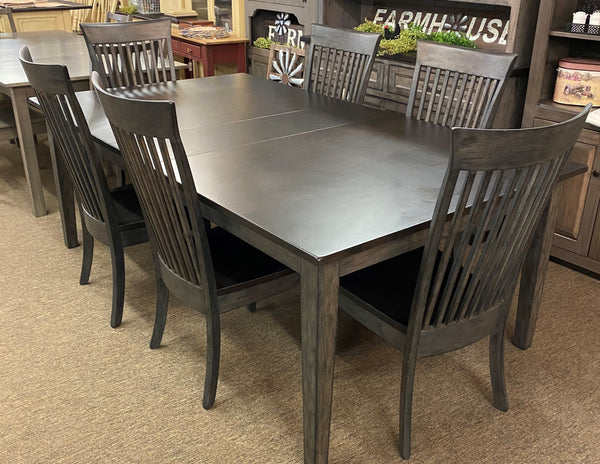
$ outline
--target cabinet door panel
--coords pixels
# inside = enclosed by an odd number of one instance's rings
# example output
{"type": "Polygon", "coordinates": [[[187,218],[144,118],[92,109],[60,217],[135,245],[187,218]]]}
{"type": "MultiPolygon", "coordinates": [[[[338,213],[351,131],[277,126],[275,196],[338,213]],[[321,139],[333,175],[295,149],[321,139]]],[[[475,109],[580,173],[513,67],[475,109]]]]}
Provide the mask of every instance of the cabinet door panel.
{"type": "MultiPolygon", "coordinates": [[[[600,208],[599,208],[596,215],[592,237],[588,255],[589,258],[600,262],[600,208]]],[[[593,183],[600,182],[600,178],[594,178],[592,181],[593,183]]]]}
{"type": "MultiPolygon", "coordinates": [[[[595,163],[597,146],[580,141],[587,138],[582,136],[576,144],[569,159],[588,166],[588,172],[563,181],[563,193],[559,202],[553,244],[564,249],[582,256],[587,256],[593,229],[600,193],[599,185],[592,182],[592,172],[595,168],[595,163]]],[[[534,126],[539,126],[551,124],[551,122],[539,119],[534,120],[534,126]]]]}
{"type": "Polygon", "coordinates": [[[369,80],[368,88],[380,91],[383,90],[383,79],[385,72],[385,65],[381,62],[376,61],[373,66],[369,80]]]}
{"type": "Polygon", "coordinates": [[[387,89],[388,93],[396,96],[394,100],[407,103],[414,71],[414,65],[401,63],[396,64],[390,64],[389,69],[389,79],[387,89]]]}

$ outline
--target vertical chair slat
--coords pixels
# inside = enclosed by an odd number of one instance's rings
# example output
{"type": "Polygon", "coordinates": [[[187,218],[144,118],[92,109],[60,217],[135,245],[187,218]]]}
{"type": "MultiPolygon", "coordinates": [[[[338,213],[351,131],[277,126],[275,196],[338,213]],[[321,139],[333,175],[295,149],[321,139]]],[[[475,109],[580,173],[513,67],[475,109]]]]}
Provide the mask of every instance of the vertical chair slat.
{"type": "Polygon", "coordinates": [[[425,70],[425,75],[423,79],[421,96],[418,107],[418,111],[415,119],[426,119],[423,115],[423,111],[427,97],[431,72],[431,68],[427,67],[425,70]]]}
{"type": "Polygon", "coordinates": [[[437,92],[441,70],[439,68],[435,68],[433,75],[433,81],[431,85],[431,96],[432,96],[429,100],[427,107],[427,111],[424,120],[430,123],[431,119],[431,115],[433,110],[436,103],[440,104],[443,103],[443,99],[439,101],[433,98],[433,95],[437,93],[437,92]]]}
{"type": "Polygon", "coordinates": [[[435,116],[432,122],[435,124],[439,124],[441,115],[445,112],[444,110],[451,105],[452,101],[447,99],[446,92],[448,88],[448,84],[450,75],[450,72],[446,70],[442,70],[443,80],[441,86],[441,90],[439,98],[439,103],[436,110],[435,116]]]}

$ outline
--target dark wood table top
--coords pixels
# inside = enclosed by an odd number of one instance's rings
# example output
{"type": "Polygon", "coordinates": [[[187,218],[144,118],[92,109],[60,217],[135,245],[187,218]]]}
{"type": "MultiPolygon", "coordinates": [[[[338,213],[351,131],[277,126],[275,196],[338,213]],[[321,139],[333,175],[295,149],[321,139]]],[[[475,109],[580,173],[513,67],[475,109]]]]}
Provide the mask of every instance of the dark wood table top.
{"type": "MultiPolygon", "coordinates": [[[[182,136],[199,195],[221,212],[259,231],[263,235],[306,259],[325,262],[349,254],[374,241],[397,238],[397,234],[408,234],[428,225],[448,161],[451,133],[449,129],[408,119],[403,116],[336,101],[283,86],[246,74],[236,74],[148,87],[139,92],[127,92],[132,96],[175,101],[182,136]]],[[[86,92],[79,97],[94,136],[114,147],[114,139],[93,94],[86,92]]]]}
{"type": "Polygon", "coordinates": [[[0,86],[7,87],[30,86],[18,58],[18,51],[24,45],[28,46],[33,58],[36,62],[48,64],[59,63],[67,66],[72,80],[84,80],[89,79],[90,66],[89,57],[83,36],[63,31],[54,31],[23,32],[15,33],[0,33],[0,86]]]}
{"type": "MultiPolygon", "coordinates": [[[[340,259],[372,244],[397,238],[428,227],[451,150],[451,129],[410,119],[397,113],[380,111],[341,102],[277,84],[244,73],[210,78],[185,80],[121,92],[132,97],[162,100],[166,99],[175,101],[181,134],[199,194],[203,200],[222,213],[239,221],[302,258],[318,262],[340,259]]],[[[78,93],[93,136],[115,149],[116,142],[93,92],[78,93]]],[[[581,166],[571,162],[565,171],[564,177],[579,173],[581,166]]]]}

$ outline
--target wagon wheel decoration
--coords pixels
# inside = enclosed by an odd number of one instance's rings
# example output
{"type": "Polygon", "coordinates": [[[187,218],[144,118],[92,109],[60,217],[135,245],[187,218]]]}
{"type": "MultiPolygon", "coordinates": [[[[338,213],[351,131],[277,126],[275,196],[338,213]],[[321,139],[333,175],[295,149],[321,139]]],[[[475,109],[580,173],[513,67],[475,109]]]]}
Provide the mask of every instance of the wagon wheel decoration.
{"type": "Polygon", "coordinates": [[[302,60],[304,54],[302,50],[294,50],[288,47],[278,49],[277,56],[272,58],[269,73],[269,79],[275,81],[291,86],[298,87],[302,87],[304,82],[303,73],[304,64],[302,60]]]}

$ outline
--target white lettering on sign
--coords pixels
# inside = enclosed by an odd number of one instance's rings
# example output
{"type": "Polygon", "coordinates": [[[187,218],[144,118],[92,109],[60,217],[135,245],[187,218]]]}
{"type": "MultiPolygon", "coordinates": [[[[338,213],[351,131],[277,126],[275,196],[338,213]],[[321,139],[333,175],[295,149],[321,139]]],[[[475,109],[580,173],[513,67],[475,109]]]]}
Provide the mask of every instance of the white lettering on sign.
{"type": "Polygon", "coordinates": [[[378,9],[374,17],[373,22],[377,23],[381,23],[383,20],[384,19],[383,16],[379,16],[385,14],[387,11],[387,9],[378,9]]]}
{"type": "MultiPolygon", "coordinates": [[[[303,35],[303,31],[299,29],[292,29],[291,27],[287,29],[287,34],[284,38],[287,45],[304,49],[305,43],[300,40],[303,35]]],[[[275,25],[268,25],[268,38],[275,41],[281,42],[281,36],[277,33],[275,25]]]]}
{"type": "Polygon", "coordinates": [[[409,25],[415,23],[423,28],[426,33],[439,32],[447,30],[457,30],[463,32],[478,45],[489,45],[498,47],[505,46],[509,29],[509,20],[501,18],[489,18],[477,16],[466,17],[468,15],[445,13],[439,13],[422,11],[400,10],[384,8],[377,8],[373,16],[373,23],[381,24],[393,30],[398,23],[403,30],[409,25]],[[459,16],[461,19],[460,23],[454,23],[459,16]]]}
{"type": "Polygon", "coordinates": [[[396,25],[396,10],[392,10],[392,11],[384,23],[384,26],[388,26],[391,30],[394,30],[396,25]]]}

